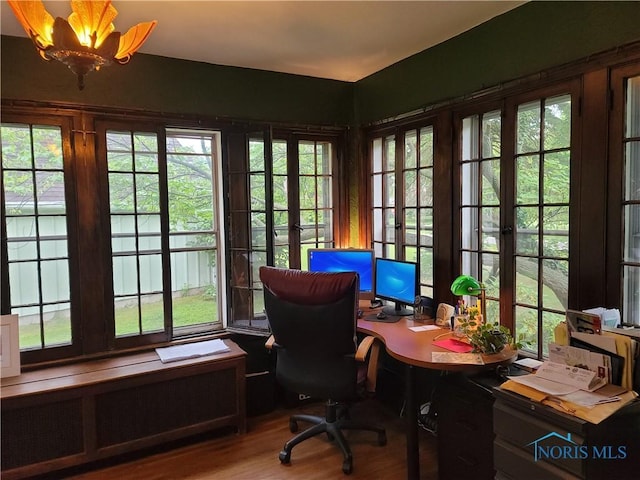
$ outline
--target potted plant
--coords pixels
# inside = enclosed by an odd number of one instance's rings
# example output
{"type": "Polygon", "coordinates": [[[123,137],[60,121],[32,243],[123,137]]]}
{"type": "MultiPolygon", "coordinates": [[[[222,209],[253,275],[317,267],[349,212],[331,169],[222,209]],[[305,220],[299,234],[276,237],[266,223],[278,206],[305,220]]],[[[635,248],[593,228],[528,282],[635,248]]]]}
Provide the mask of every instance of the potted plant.
{"type": "Polygon", "coordinates": [[[520,349],[528,343],[522,339],[522,335],[516,342],[507,327],[500,325],[498,322],[492,323],[477,324],[474,320],[470,320],[462,324],[462,328],[470,344],[476,353],[491,354],[495,354],[501,352],[506,346],[510,346],[514,349],[520,349]]]}

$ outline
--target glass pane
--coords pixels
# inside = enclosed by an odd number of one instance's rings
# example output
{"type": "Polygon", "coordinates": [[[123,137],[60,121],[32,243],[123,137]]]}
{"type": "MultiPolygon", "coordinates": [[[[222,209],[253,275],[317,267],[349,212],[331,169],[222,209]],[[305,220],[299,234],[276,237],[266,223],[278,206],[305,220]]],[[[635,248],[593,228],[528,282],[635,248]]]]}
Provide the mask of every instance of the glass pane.
{"type": "Polygon", "coordinates": [[[407,169],[416,167],[417,147],[417,135],[416,131],[410,131],[405,134],[405,151],[404,168],[407,169]]]}
{"type": "Polygon", "coordinates": [[[114,303],[115,323],[116,336],[135,334],[139,334],[139,310],[137,297],[129,297],[116,299],[114,303]]]}
{"type": "Polygon", "coordinates": [[[482,253],[482,274],[479,279],[485,284],[487,296],[493,296],[497,298],[499,297],[499,254],[482,253]]]}
{"type": "Polygon", "coordinates": [[[433,127],[427,127],[420,130],[420,158],[419,167],[428,167],[433,166],[433,127]]]}
{"type": "MultiPolygon", "coordinates": [[[[554,328],[560,323],[565,320],[565,315],[546,311],[542,311],[542,331],[540,336],[543,345],[543,356],[548,356],[549,350],[549,343],[555,342],[554,328]]],[[[531,341],[531,338],[528,337],[524,339],[531,341]]]]}
{"type": "Polygon", "coordinates": [[[484,158],[499,157],[501,152],[501,123],[500,110],[483,114],[482,135],[482,157],[484,158]]]}
{"type": "Polygon", "coordinates": [[[142,295],[140,301],[142,326],[142,330],[144,333],[155,332],[164,330],[164,309],[162,299],[162,295],[158,294],[159,295],[142,295]]]}
{"type": "Polygon", "coordinates": [[[160,219],[160,215],[147,215],[143,214],[136,217],[138,226],[138,231],[140,234],[149,233],[155,233],[159,234],[161,230],[160,219]]]}
{"type": "Polygon", "coordinates": [[[415,245],[418,243],[417,232],[417,213],[416,209],[410,208],[412,209],[405,209],[404,214],[405,237],[404,241],[408,244],[415,245]]]}
{"type": "Polygon", "coordinates": [[[537,207],[519,207],[515,209],[517,223],[515,232],[516,248],[516,252],[520,254],[525,254],[538,255],[538,251],[539,238],[538,233],[539,211],[537,207]]]}
{"type": "Polygon", "coordinates": [[[163,275],[162,262],[161,255],[142,255],[139,257],[140,293],[162,292],[163,280],[163,275]]]}
{"type": "Polygon", "coordinates": [[[266,246],[266,222],[265,213],[255,212],[251,214],[251,245],[254,247],[262,247],[266,246]]]}
{"type": "Polygon", "coordinates": [[[372,173],[378,173],[382,171],[382,139],[378,138],[373,140],[372,145],[372,173]]]}
{"type": "Polygon", "coordinates": [[[7,241],[7,252],[9,261],[24,260],[35,260],[38,258],[37,245],[37,241],[7,241]]]}
{"type": "Polygon", "coordinates": [[[395,242],[395,215],[394,210],[390,209],[384,209],[385,217],[385,230],[386,234],[385,237],[385,241],[390,242],[395,242]]]}
{"type": "Polygon", "coordinates": [[[625,131],[625,138],[640,137],[640,76],[627,79],[626,99],[625,114],[626,112],[625,131]]]}
{"type": "Polygon", "coordinates": [[[516,139],[517,143],[517,153],[536,152],[540,150],[540,129],[541,125],[540,112],[540,101],[532,102],[518,106],[516,139]]]}
{"type": "Polygon", "coordinates": [[[40,326],[41,317],[39,311],[39,307],[23,307],[18,309],[12,309],[12,313],[19,314],[19,342],[21,350],[33,348],[42,348],[41,331],[41,324],[40,326]]]}
{"type": "Polygon", "coordinates": [[[391,137],[387,137],[385,146],[386,148],[385,164],[382,170],[389,171],[393,171],[395,168],[395,140],[391,137]]]}
{"type": "Polygon", "coordinates": [[[461,209],[461,245],[463,249],[478,249],[478,237],[477,233],[478,229],[478,209],[474,207],[466,207],[461,209]]]}
{"type": "Polygon", "coordinates": [[[287,145],[285,141],[281,141],[275,140],[272,144],[272,149],[273,165],[272,170],[274,175],[280,175],[287,176],[287,145]]]}
{"type": "Polygon", "coordinates": [[[519,157],[516,161],[516,204],[537,204],[539,201],[539,156],[537,155],[519,157]]]}
{"type": "Polygon", "coordinates": [[[317,178],[317,195],[318,207],[330,208],[332,205],[332,199],[331,178],[329,177],[323,176],[317,178]]]}
{"type": "Polygon", "coordinates": [[[142,133],[138,132],[133,134],[134,140],[134,150],[138,152],[158,152],[157,136],[153,133],[142,133]]]}
{"type": "Polygon", "coordinates": [[[28,125],[21,125],[3,124],[0,128],[0,137],[2,148],[2,165],[4,169],[17,168],[32,168],[31,145],[32,146],[30,129],[28,125]]]}
{"type": "Polygon", "coordinates": [[[58,214],[64,214],[66,209],[65,202],[64,176],[62,172],[48,172],[38,171],[36,174],[36,196],[38,204],[39,213],[58,214]]]}
{"type": "Polygon", "coordinates": [[[116,234],[127,233],[131,234],[135,233],[135,227],[136,223],[135,216],[129,215],[111,215],[111,226],[112,234],[116,234]]]}
{"type": "Polygon", "coordinates": [[[374,175],[373,179],[372,207],[382,207],[383,205],[382,175],[374,175]]]}
{"type": "Polygon", "coordinates": [[[15,306],[19,305],[38,304],[40,301],[38,290],[38,262],[23,262],[21,263],[13,263],[9,264],[9,274],[11,289],[11,305],[15,306]]]}
{"type": "Polygon", "coordinates": [[[515,311],[515,330],[513,333],[517,339],[521,335],[530,341],[526,348],[527,351],[537,352],[538,346],[538,329],[537,310],[520,306],[516,306],[515,311]]]}
{"type": "Polygon", "coordinates": [[[543,217],[543,255],[548,256],[555,256],[568,258],[569,254],[568,250],[569,246],[569,206],[564,207],[545,207],[543,210],[544,219],[543,217]]]}
{"type": "Polygon", "coordinates": [[[43,324],[45,343],[46,347],[57,345],[71,344],[72,340],[70,309],[69,303],[59,303],[61,304],[47,305],[43,307],[43,324]]]}
{"type": "Polygon", "coordinates": [[[624,216],[625,220],[624,231],[625,241],[624,262],[640,262],[640,204],[635,205],[626,205],[624,208],[624,216]]]}
{"type": "Polygon", "coordinates": [[[121,151],[130,152],[132,149],[132,145],[131,134],[128,132],[118,132],[109,131],[107,134],[107,151],[121,151]]]}
{"type": "Polygon", "coordinates": [[[5,207],[7,215],[25,215],[34,214],[35,211],[34,206],[35,202],[32,184],[32,175],[30,172],[10,171],[4,171],[3,176],[5,199],[5,207]]]}
{"type": "Polygon", "coordinates": [[[570,181],[570,151],[564,151],[555,153],[547,154],[544,159],[543,170],[543,183],[544,187],[543,192],[543,199],[544,203],[569,203],[570,181]]]}
{"type": "Polygon", "coordinates": [[[640,267],[636,266],[625,266],[623,269],[624,289],[623,294],[623,316],[622,320],[627,323],[632,323],[636,325],[640,325],[640,267]]]}
{"type": "Polygon", "coordinates": [[[315,175],[316,171],[315,157],[314,150],[314,144],[307,142],[299,142],[299,175],[315,175]]]}
{"type": "Polygon", "coordinates": [[[473,162],[471,163],[466,163],[461,165],[461,201],[462,205],[478,205],[478,171],[479,167],[478,162],[473,162]]]}
{"type": "Polygon", "coordinates": [[[395,175],[391,173],[391,174],[383,174],[384,190],[384,194],[383,205],[386,207],[391,207],[395,206],[395,175]]]}
{"type": "Polygon", "coordinates": [[[404,171],[404,200],[405,206],[411,207],[417,205],[417,191],[416,170],[404,171]]]}
{"type": "Polygon", "coordinates": [[[250,208],[253,210],[264,210],[265,206],[265,198],[264,194],[265,190],[265,174],[249,174],[250,198],[251,196],[250,208]]]}
{"type": "MultiPolygon", "coordinates": [[[[640,200],[640,141],[631,141],[626,144],[625,153],[625,200],[640,200]]],[[[638,115],[640,118],[640,107],[638,115]]]]}
{"type": "Polygon", "coordinates": [[[538,267],[536,258],[521,258],[516,258],[515,297],[515,301],[520,304],[524,304],[534,307],[538,306],[538,267]]]}
{"type": "Polygon", "coordinates": [[[262,139],[251,139],[249,142],[249,171],[254,172],[262,172],[265,170],[264,149],[264,145],[262,139]]]}
{"type": "Polygon", "coordinates": [[[136,174],[136,205],[138,213],[158,213],[160,208],[159,203],[160,196],[159,191],[159,179],[157,175],[136,174]]]}
{"type": "Polygon", "coordinates": [[[42,301],[49,303],[65,301],[69,300],[70,291],[68,263],[67,260],[55,260],[53,261],[42,261],[40,265],[41,270],[40,275],[42,283],[42,301]]]}
{"type": "Polygon", "coordinates": [[[424,284],[433,285],[433,250],[429,248],[420,248],[420,283],[424,284]]]}
{"type": "Polygon", "coordinates": [[[433,168],[424,168],[419,170],[419,177],[420,187],[418,196],[419,198],[419,206],[433,206],[433,168]]]}
{"type": "Polygon", "coordinates": [[[465,162],[473,160],[478,160],[478,124],[479,118],[477,114],[463,119],[462,126],[462,143],[461,160],[465,162]]]}
{"type": "Polygon", "coordinates": [[[499,250],[500,231],[500,207],[492,207],[490,208],[486,207],[481,209],[482,213],[482,250],[497,251],[499,250]]]}
{"type": "Polygon", "coordinates": [[[148,154],[136,153],[135,158],[135,168],[136,172],[147,172],[151,173],[158,172],[158,162],[156,153],[148,154]]]}
{"type": "Polygon", "coordinates": [[[433,246],[433,209],[429,208],[423,208],[419,210],[420,220],[420,235],[419,244],[423,246],[433,246]]]}
{"type": "Polygon", "coordinates": [[[134,202],[134,190],[133,175],[129,174],[109,173],[110,213],[135,213],[134,202]]]}
{"type": "Polygon", "coordinates": [[[373,212],[373,237],[374,241],[382,242],[383,240],[384,227],[383,220],[383,210],[379,208],[375,208],[373,212]]]}
{"type": "Polygon", "coordinates": [[[62,170],[63,166],[62,147],[61,131],[59,127],[47,126],[33,126],[33,151],[35,168],[40,169],[53,169],[62,170]]]}
{"type": "Polygon", "coordinates": [[[113,280],[114,294],[117,295],[134,294],[138,293],[137,280],[137,266],[135,257],[131,256],[121,257],[120,256],[112,258],[113,272],[113,280]]]}
{"type": "Polygon", "coordinates": [[[316,200],[316,178],[311,176],[304,177],[299,177],[300,199],[300,209],[313,209],[317,207],[316,200]]]}
{"type": "Polygon", "coordinates": [[[571,135],[571,99],[569,95],[564,95],[558,97],[549,99],[545,102],[544,115],[545,128],[544,135],[544,149],[547,150],[562,148],[569,148],[571,135]]]}
{"type": "Polygon", "coordinates": [[[543,291],[543,300],[542,305],[545,309],[566,310],[568,298],[568,262],[557,260],[543,260],[542,265],[543,291]]]}
{"type": "Polygon", "coordinates": [[[500,201],[499,199],[500,193],[500,160],[494,160],[492,161],[485,161],[481,162],[482,176],[482,198],[481,200],[483,205],[499,205],[500,201]]]}

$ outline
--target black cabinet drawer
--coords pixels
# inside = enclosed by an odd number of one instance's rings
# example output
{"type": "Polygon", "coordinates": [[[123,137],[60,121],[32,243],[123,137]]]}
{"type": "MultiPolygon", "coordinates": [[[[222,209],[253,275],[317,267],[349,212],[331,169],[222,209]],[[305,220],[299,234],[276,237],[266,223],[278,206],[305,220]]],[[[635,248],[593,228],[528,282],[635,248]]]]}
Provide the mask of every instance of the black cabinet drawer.
{"type": "Polygon", "coordinates": [[[499,474],[496,478],[505,478],[521,480],[578,480],[581,478],[544,461],[540,461],[534,462],[529,453],[497,437],[494,443],[494,465],[499,474]]]}

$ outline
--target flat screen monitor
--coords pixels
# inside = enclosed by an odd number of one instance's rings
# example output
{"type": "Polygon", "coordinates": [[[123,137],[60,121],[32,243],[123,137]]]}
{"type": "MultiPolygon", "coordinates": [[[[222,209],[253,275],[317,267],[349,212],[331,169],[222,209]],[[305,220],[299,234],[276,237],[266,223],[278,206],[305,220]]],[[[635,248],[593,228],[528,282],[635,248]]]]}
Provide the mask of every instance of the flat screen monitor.
{"type": "Polygon", "coordinates": [[[308,249],[308,265],[309,271],[318,272],[349,272],[353,271],[359,273],[359,283],[360,287],[359,298],[367,300],[373,299],[374,253],[372,249],[348,249],[308,249]]]}
{"type": "Polygon", "coordinates": [[[418,294],[419,270],[418,263],[391,259],[375,258],[375,274],[374,297],[392,302],[394,304],[383,307],[383,312],[389,315],[402,316],[411,315],[413,312],[413,308],[405,308],[413,305],[418,294]]]}

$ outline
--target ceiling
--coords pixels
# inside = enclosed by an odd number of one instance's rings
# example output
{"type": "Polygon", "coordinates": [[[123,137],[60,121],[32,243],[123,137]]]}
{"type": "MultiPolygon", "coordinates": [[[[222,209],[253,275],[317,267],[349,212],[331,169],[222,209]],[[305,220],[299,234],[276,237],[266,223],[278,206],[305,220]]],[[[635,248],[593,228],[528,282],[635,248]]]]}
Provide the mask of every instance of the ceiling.
{"type": "MultiPolygon", "coordinates": [[[[453,37],[526,2],[523,1],[308,1],[304,0],[292,1],[144,1],[114,0],[113,4],[119,13],[114,22],[116,30],[124,32],[137,23],[156,19],[159,23],[139,52],[222,65],[244,67],[347,81],[356,81],[412,55],[453,37]]],[[[27,37],[6,1],[2,0],[0,32],[4,35],[27,37]]],[[[71,10],[68,1],[44,1],[46,9],[53,15],[67,18],[71,10]]]]}

